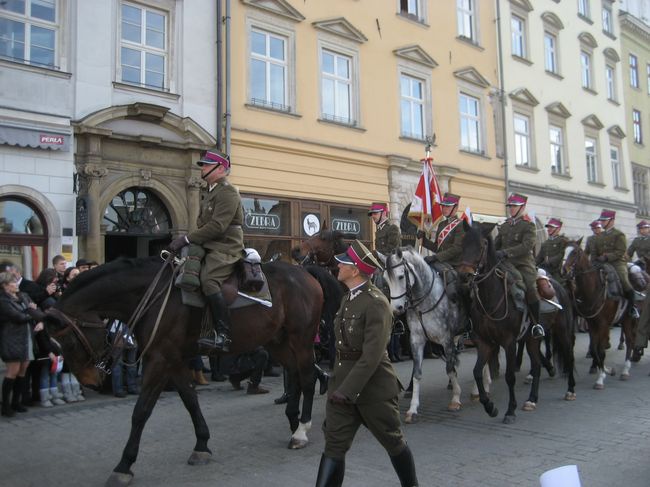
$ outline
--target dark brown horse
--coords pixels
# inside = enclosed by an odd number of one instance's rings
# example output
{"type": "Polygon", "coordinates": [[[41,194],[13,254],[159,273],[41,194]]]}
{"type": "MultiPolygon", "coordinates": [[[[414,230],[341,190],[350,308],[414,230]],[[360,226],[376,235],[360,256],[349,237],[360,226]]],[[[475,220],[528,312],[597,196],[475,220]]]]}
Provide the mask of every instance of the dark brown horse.
{"type": "MultiPolygon", "coordinates": [[[[191,417],[195,430],[196,444],[188,462],[193,465],[208,462],[211,453],[207,445],[209,430],[201,412],[196,393],[192,386],[187,360],[199,353],[195,344],[201,332],[203,310],[182,304],[180,290],[172,287],[164,312],[159,314],[172,273],[171,265],[163,264],[159,258],[121,260],[100,266],[79,276],[66,291],[46,320],[48,331],[61,342],[66,360],[72,371],[84,385],[95,386],[101,385],[102,375],[95,365],[107,348],[105,319],[112,318],[127,322],[156,275],[165,266],[150,305],[134,326],[134,333],[144,355],[144,373],[141,393],[133,410],[131,431],[120,461],[107,481],[107,485],[127,485],[132,479],[131,465],[136,461],[142,431],[162,390],[169,381],[174,385],[191,417]]],[[[323,293],[317,280],[301,268],[280,262],[263,265],[271,290],[273,306],[268,308],[258,304],[232,310],[233,327],[231,353],[247,352],[262,344],[289,370],[290,386],[289,401],[285,409],[293,434],[291,439],[303,447],[307,442],[307,432],[311,424],[311,413],[314,390],[313,341],[321,315],[323,293]],[[300,391],[303,395],[302,416],[299,410],[300,391]]]]}
{"type": "MultiPolygon", "coordinates": [[[[529,330],[523,327],[524,313],[518,310],[509,292],[510,285],[506,273],[499,267],[490,233],[495,225],[475,223],[471,226],[464,221],[465,235],[462,244],[462,261],[459,271],[468,287],[472,301],[471,316],[473,326],[472,337],[477,347],[477,361],[473,370],[479,394],[479,399],[485,410],[492,417],[498,416],[498,411],[486,392],[483,381],[483,370],[486,363],[493,357],[497,355],[500,347],[504,349],[506,356],[506,370],[505,377],[509,392],[509,403],[503,422],[509,424],[515,421],[515,412],[517,405],[515,394],[516,345],[519,338],[525,342],[531,361],[531,373],[533,377],[528,400],[524,403],[523,410],[535,410],[538,397],[541,358],[540,353],[540,341],[532,337],[529,330]]],[[[570,345],[561,346],[562,354],[557,358],[562,365],[563,370],[572,369],[572,341],[570,345]]],[[[575,383],[570,376],[569,388],[571,393],[575,383]]]]}
{"type": "Polygon", "coordinates": [[[594,385],[594,389],[604,389],[604,380],[607,374],[614,375],[616,370],[605,365],[606,349],[609,345],[610,327],[619,316],[622,329],[625,336],[626,351],[625,362],[620,378],[624,381],[630,377],[631,357],[633,352],[637,322],[638,321],[626,312],[626,302],[625,298],[617,299],[612,299],[608,295],[604,272],[600,267],[593,266],[584,250],[580,246],[582,238],[567,245],[562,271],[568,282],[577,313],[587,321],[590,340],[589,350],[596,368],[598,376],[594,385]]]}
{"type": "Polygon", "coordinates": [[[338,254],[345,252],[349,245],[343,240],[350,237],[338,231],[328,230],[324,223],[322,230],[308,239],[302,241],[300,245],[292,249],[292,258],[298,263],[302,265],[313,264],[327,268],[334,276],[338,276],[338,269],[337,262],[334,257],[338,254]]]}

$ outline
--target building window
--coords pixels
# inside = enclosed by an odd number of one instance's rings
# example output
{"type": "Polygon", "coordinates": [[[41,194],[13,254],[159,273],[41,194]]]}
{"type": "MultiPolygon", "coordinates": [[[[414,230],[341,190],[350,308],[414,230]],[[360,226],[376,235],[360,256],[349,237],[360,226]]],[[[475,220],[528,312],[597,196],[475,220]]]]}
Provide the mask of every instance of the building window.
{"type": "Polygon", "coordinates": [[[643,142],[642,129],[641,112],[637,110],[633,110],[633,136],[635,144],[642,144],[643,142]]]}
{"type": "Polygon", "coordinates": [[[578,14],[586,18],[590,18],[590,5],[589,0],[578,0],[578,14]]]}
{"type": "Polygon", "coordinates": [[[550,125],[549,130],[550,149],[551,159],[551,170],[553,174],[565,174],[568,172],[564,161],[563,129],[561,127],[550,125]]]}
{"type": "Polygon", "coordinates": [[[633,165],[632,173],[633,175],[633,188],[635,204],[637,208],[637,214],[642,215],[648,215],[650,211],[650,194],[648,184],[648,168],[633,165]]]}
{"type": "Polygon", "coordinates": [[[588,182],[598,182],[597,175],[598,177],[597,166],[597,140],[590,138],[586,138],[585,143],[586,166],[587,174],[587,178],[588,182]]]}
{"type": "Polygon", "coordinates": [[[457,21],[458,35],[468,39],[475,43],[478,43],[476,32],[476,0],[457,0],[457,21]]]}
{"type": "Polygon", "coordinates": [[[635,88],[639,88],[638,64],[638,60],[636,56],[630,53],[629,58],[630,80],[630,85],[635,88]]]}
{"type": "Polygon", "coordinates": [[[54,68],[56,59],[58,26],[57,19],[57,0],[14,0],[0,2],[0,57],[20,62],[41,66],[54,68]]]}
{"type": "Polygon", "coordinates": [[[602,13],[603,31],[608,34],[614,35],[612,5],[609,0],[604,0],[602,4],[602,13]]]}
{"type": "Polygon", "coordinates": [[[461,139],[461,149],[477,153],[482,153],[481,119],[480,106],[480,99],[461,93],[460,96],[460,117],[461,139]]]}
{"type": "Polygon", "coordinates": [[[287,100],[287,39],[283,36],[257,29],[252,29],[250,41],[250,80],[251,84],[250,89],[251,103],[255,105],[261,105],[284,111],[289,111],[287,100]]]}
{"type": "Polygon", "coordinates": [[[592,75],[591,71],[592,67],[591,59],[591,55],[585,51],[581,51],[580,57],[581,65],[581,75],[582,87],[588,89],[592,89],[592,75]]]}
{"type": "Polygon", "coordinates": [[[353,118],[352,59],[349,57],[329,50],[321,49],[321,76],[322,98],[322,117],[327,120],[338,122],[355,126],[356,122],[353,118]]]}
{"type": "Polygon", "coordinates": [[[531,166],[530,156],[531,154],[531,139],[530,120],[527,116],[519,114],[514,114],[514,121],[513,119],[514,129],[515,157],[515,161],[518,166],[529,167],[531,166]]]}
{"type": "Polygon", "coordinates": [[[525,21],[523,18],[513,15],[511,19],[512,43],[512,54],[521,58],[525,58],[527,54],[526,49],[526,44],[525,21]]]}
{"type": "Polygon", "coordinates": [[[622,183],[621,166],[620,159],[620,152],[618,147],[614,146],[610,146],[610,154],[611,166],[612,172],[613,184],[615,188],[620,188],[623,186],[622,183]]]}
{"type": "Polygon", "coordinates": [[[557,40],[556,36],[545,31],[544,38],[545,62],[545,67],[546,71],[557,74],[558,72],[557,55],[556,48],[557,44],[557,40]]]}
{"type": "Polygon", "coordinates": [[[607,96],[608,100],[615,101],[617,100],[616,92],[615,69],[613,66],[607,65],[605,69],[606,78],[607,96]]]}
{"type": "Polygon", "coordinates": [[[122,82],[160,89],[166,89],[167,41],[167,17],[163,12],[130,4],[124,3],[121,6],[121,49],[120,53],[121,75],[122,82]]]}
{"type": "Polygon", "coordinates": [[[424,139],[424,81],[402,74],[400,76],[400,87],[401,125],[401,135],[409,138],[424,139]]]}
{"type": "Polygon", "coordinates": [[[425,19],[424,14],[424,5],[422,4],[422,0],[399,0],[399,10],[400,14],[413,20],[424,22],[425,19]]]}

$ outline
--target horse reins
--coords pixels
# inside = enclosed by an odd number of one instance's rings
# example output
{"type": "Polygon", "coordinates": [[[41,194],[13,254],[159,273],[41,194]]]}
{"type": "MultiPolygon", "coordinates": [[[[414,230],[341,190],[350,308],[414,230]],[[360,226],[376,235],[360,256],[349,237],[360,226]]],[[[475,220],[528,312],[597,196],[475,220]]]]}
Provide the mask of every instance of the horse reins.
{"type": "MultiPolygon", "coordinates": [[[[607,285],[603,283],[602,303],[595,313],[588,315],[583,314],[579,307],[577,298],[574,291],[571,292],[571,298],[576,310],[581,317],[585,319],[590,319],[595,317],[601,312],[605,305],[607,300],[607,285]]],[[[577,276],[599,271],[596,267],[592,267],[589,269],[576,272],[576,262],[574,261],[570,267],[570,273],[567,273],[567,277],[575,283],[577,276]]]]}
{"type": "Polygon", "coordinates": [[[470,284],[482,311],[484,316],[493,321],[501,321],[507,318],[509,314],[509,310],[507,282],[507,272],[499,271],[497,262],[488,272],[482,275],[479,273],[479,269],[486,257],[486,245],[481,245],[481,251],[476,266],[466,262],[462,264],[474,269],[473,278],[470,284]],[[501,298],[494,308],[493,312],[487,310],[480,296],[478,286],[483,282],[489,278],[493,274],[503,282],[503,292],[501,298]],[[493,313],[497,311],[502,304],[505,304],[505,312],[502,317],[498,318],[494,317],[493,313]]]}
{"type": "Polygon", "coordinates": [[[59,321],[63,321],[67,326],[50,334],[51,337],[57,339],[67,334],[71,330],[79,340],[90,359],[83,365],[85,366],[92,362],[99,362],[105,354],[105,350],[100,354],[96,354],[85,335],[80,328],[88,328],[105,329],[106,325],[103,321],[99,322],[92,322],[82,321],[71,317],[60,310],[52,307],[45,312],[48,315],[52,316],[59,321]]]}

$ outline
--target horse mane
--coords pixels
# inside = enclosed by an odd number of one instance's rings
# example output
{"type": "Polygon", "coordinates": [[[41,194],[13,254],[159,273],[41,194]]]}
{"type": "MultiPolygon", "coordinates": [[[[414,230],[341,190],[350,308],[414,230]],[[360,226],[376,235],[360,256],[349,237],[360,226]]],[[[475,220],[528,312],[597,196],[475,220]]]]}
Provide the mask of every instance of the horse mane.
{"type": "Polygon", "coordinates": [[[344,292],[342,286],[336,278],[331,273],[321,266],[315,265],[307,265],[303,268],[318,281],[322,289],[324,301],[323,303],[322,316],[326,323],[332,323],[340,305],[344,292]]]}

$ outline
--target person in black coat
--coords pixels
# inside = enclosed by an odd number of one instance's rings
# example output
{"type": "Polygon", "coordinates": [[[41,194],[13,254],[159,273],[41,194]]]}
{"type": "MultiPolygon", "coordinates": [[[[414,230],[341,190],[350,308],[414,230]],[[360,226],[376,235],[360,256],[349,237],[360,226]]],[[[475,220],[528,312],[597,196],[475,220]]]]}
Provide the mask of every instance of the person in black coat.
{"type": "MultiPolygon", "coordinates": [[[[28,297],[19,293],[18,281],[12,273],[2,272],[0,276],[0,356],[7,366],[2,386],[2,416],[13,416],[15,411],[25,413],[26,409],[21,403],[25,373],[30,361],[34,359],[32,347],[32,326],[35,318],[41,318],[42,314],[28,297]]],[[[43,329],[43,323],[39,321],[34,330],[39,331],[43,329]]]]}

